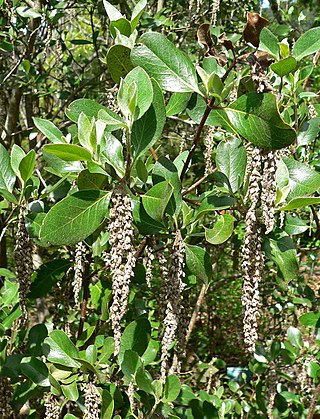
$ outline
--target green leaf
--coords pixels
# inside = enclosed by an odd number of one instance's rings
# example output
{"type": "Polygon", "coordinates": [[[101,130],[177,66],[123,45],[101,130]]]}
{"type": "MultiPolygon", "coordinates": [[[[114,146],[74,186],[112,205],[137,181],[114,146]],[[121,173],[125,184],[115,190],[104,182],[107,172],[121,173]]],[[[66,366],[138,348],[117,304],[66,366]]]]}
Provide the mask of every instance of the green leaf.
{"type": "Polygon", "coordinates": [[[135,48],[131,53],[131,59],[134,65],[144,68],[150,76],[155,78],[164,90],[175,92],[199,92],[196,73],[194,66],[188,57],[171,43],[163,34],[150,32],[142,35],[140,39],[142,45],[135,48]]]}
{"type": "Polygon", "coordinates": [[[147,0],[141,0],[139,1],[138,1],[132,11],[131,21],[131,25],[132,31],[135,29],[143,12],[143,11],[147,4],[147,0]]]}
{"type": "Polygon", "coordinates": [[[123,360],[121,364],[121,369],[124,375],[130,379],[132,379],[136,372],[138,368],[142,366],[142,363],[140,358],[139,355],[135,352],[131,350],[126,350],[123,356],[123,360]]]}
{"type": "Polygon", "coordinates": [[[139,179],[144,183],[146,183],[148,179],[148,171],[144,162],[139,158],[136,162],[135,169],[136,167],[136,172],[139,179]]]}
{"type": "Polygon", "coordinates": [[[217,169],[224,174],[225,174],[229,181],[231,188],[232,192],[237,192],[242,185],[244,179],[246,167],[246,151],[244,146],[242,142],[237,138],[230,138],[226,142],[222,141],[218,145],[216,153],[216,161],[217,169]]]}
{"type": "Polygon", "coordinates": [[[292,72],[296,69],[297,63],[296,59],[293,57],[288,57],[270,65],[271,70],[277,74],[278,76],[282,77],[292,72]]]}
{"type": "Polygon", "coordinates": [[[140,367],[137,371],[135,376],[137,385],[139,389],[149,394],[154,394],[154,389],[152,385],[152,379],[150,374],[142,367],[140,367]]]}
{"type": "Polygon", "coordinates": [[[64,385],[62,384],[61,383],[61,388],[63,393],[67,400],[74,401],[78,400],[79,396],[78,386],[77,383],[77,379],[69,384],[64,385]]]}
{"type": "Polygon", "coordinates": [[[231,235],[233,231],[235,218],[229,214],[222,214],[224,215],[219,215],[212,229],[205,228],[205,236],[207,241],[212,244],[220,244],[228,240],[231,235]]]}
{"type": "Polygon", "coordinates": [[[160,345],[158,341],[151,339],[150,340],[147,349],[146,349],[141,358],[143,362],[144,367],[145,366],[151,363],[156,359],[159,349],[160,345]]]}
{"type": "Polygon", "coordinates": [[[49,374],[47,366],[40,360],[34,357],[24,357],[21,361],[20,366],[21,372],[26,376],[31,379],[34,383],[42,387],[46,387],[50,386],[49,377],[48,379],[49,374]]]}
{"type": "Polygon", "coordinates": [[[287,196],[287,200],[308,195],[316,191],[320,188],[320,174],[318,173],[310,167],[293,159],[287,158],[283,158],[282,161],[285,166],[287,170],[287,177],[283,176],[281,167],[277,169],[276,176],[277,187],[281,190],[288,182],[290,190],[287,196]]]}
{"type": "Polygon", "coordinates": [[[49,337],[45,339],[44,344],[44,352],[48,360],[53,363],[59,364],[64,366],[71,367],[79,368],[81,364],[73,359],[79,356],[77,348],[75,346],[64,332],[60,330],[53,330],[49,335],[49,337]]]}
{"type": "Polygon", "coordinates": [[[105,0],[103,0],[103,3],[108,16],[110,20],[111,21],[115,21],[121,19],[123,16],[111,3],[105,0]]]}
{"type": "Polygon", "coordinates": [[[302,220],[296,216],[294,216],[287,214],[285,220],[285,232],[290,235],[294,235],[303,233],[304,231],[308,230],[309,227],[306,222],[302,220]]]}
{"type": "Polygon", "coordinates": [[[8,190],[6,191],[12,192],[15,183],[16,177],[10,163],[10,157],[8,152],[2,144],[0,144],[0,190],[3,189],[8,190]]]}
{"type": "Polygon", "coordinates": [[[170,200],[171,196],[173,192],[173,187],[168,181],[164,181],[157,184],[150,189],[149,189],[147,193],[142,196],[142,200],[143,206],[148,215],[152,218],[157,221],[161,221],[163,219],[166,208],[170,200]]]}
{"type": "Polygon", "coordinates": [[[132,128],[131,139],[133,147],[134,147],[135,159],[155,144],[156,141],[160,138],[166,121],[165,106],[162,92],[159,86],[155,80],[152,80],[153,90],[153,100],[151,105],[145,114],[138,120],[133,123],[132,128]]]}
{"type": "Polygon", "coordinates": [[[299,208],[303,208],[310,205],[314,205],[320,203],[320,197],[296,197],[291,200],[285,205],[279,208],[280,211],[291,211],[299,208]]]}
{"type": "Polygon", "coordinates": [[[312,361],[307,365],[306,369],[308,376],[314,379],[320,378],[320,366],[318,362],[312,362],[312,361]]]}
{"type": "Polygon", "coordinates": [[[33,120],[35,125],[37,129],[43,133],[46,137],[49,140],[53,143],[66,143],[66,141],[62,132],[50,121],[43,119],[34,117],[33,120]]]}
{"type": "Polygon", "coordinates": [[[299,266],[296,257],[296,253],[295,248],[293,242],[289,236],[284,232],[276,235],[268,236],[265,243],[265,250],[267,257],[271,259],[276,263],[280,270],[285,281],[288,282],[295,278],[299,275],[299,266]]]}
{"type": "Polygon", "coordinates": [[[299,131],[297,139],[297,147],[311,144],[316,138],[320,130],[320,118],[313,118],[303,124],[299,131]]]}
{"type": "Polygon", "coordinates": [[[191,97],[191,93],[189,92],[183,93],[185,92],[179,93],[177,92],[172,94],[166,107],[166,115],[169,116],[177,115],[185,110],[189,101],[191,97]]]}
{"type": "Polygon", "coordinates": [[[230,197],[222,197],[214,196],[210,195],[210,196],[205,197],[202,201],[200,206],[199,206],[195,212],[195,221],[201,217],[209,212],[221,210],[229,208],[233,206],[235,202],[234,198],[230,197]]]}
{"type": "Polygon", "coordinates": [[[298,328],[293,327],[289,327],[287,331],[287,336],[290,342],[293,346],[298,348],[301,349],[303,345],[302,344],[302,335],[298,328]]]}
{"type": "Polygon", "coordinates": [[[259,50],[267,52],[272,55],[277,59],[279,55],[279,46],[277,37],[267,28],[263,28],[260,34],[260,37],[259,50]]]}
{"type": "Polygon", "coordinates": [[[125,18],[123,17],[119,19],[111,21],[109,27],[111,36],[114,38],[116,37],[117,33],[116,34],[116,29],[123,35],[127,36],[128,38],[131,34],[131,25],[129,21],[125,18]]]}
{"type": "Polygon", "coordinates": [[[320,312],[314,313],[316,312],[309,312],[300,316],[299,319],[300,323],[307,327],[311,327],[318,328],[320,327],[320,312]]]}
{"type": "Polygon", "coordinates": [[[125,166],[123,154],[123,147],[120,141],[116,137],[109,133],[106,137],[106,143],[103,152],[104,157],[105,157],[108,164],[112,166],[115,170],[118,176],[122,178],[125,173],[125,166]]]}
{"type": "Polygon", "coordinates": [[[36,154],[34,150],[30,150],[26,156],[22,158],[22,159],[19,165],[19,171],[22,179],[25,184],[28,180],[29,180],[32,175],[34,168],[35,164],[36,154]]]}
{"type": "Polygon", "coordinates": [[[312,54],[316,52],[320,49],[320,27],[316,27],[308,30],[307,32],[303,33],[299,39],[295,43],[293,47],[292,53],[294,57],[298,60],[300,60],[304,57],[308,55],[312,54]]]}
{"type": "Polygon", "coordinates": [[[45,325],[43,324],[37,324],[30,329],[28,336],[28,346],[27,353],[33,356],[42,356],[43,352],[42,347],[43,342],[48,335],[48,331],[45,325]]]}
{"type": "Polygon", "coordinates": [[[85,169],[79,173],[79,175],[77,179],[77,183],[79,190],[89,189],[93,190],[94,189],[99,189],[97,190],[104,189],[104,188],[108,182],[108,180],[107,176],[99,173],[90,173],[89,170],[85,169]]]}
{"type": "Polygon", "coordinates": [[[144,317],[140,317],[134,321],[129,324],[125,329],[122,335],[120,343],[119,360],[120,364],[122,363],[124,358],[124,354],[127,350],[131,350],[135,352],[140,356],[144,353],[147,347],[150,338],[151,328],[148,319],[144,317]]]}
{"type": "Polygon", "coordinates": [[[68,161],[91,161],[92,159],[91,153],[86,149],[78,145],[68,144],[49,144],[51,145],[46,145],[42,148],[45,152],[50,153],[58,157],[63,160],[68,161]]]}
{"type": "Polygon", "coordinates": [[[140,233],[143,235],[149,235],[157,233],[164,228],[163,224],[155,220],[148,215],[145,210],[142,204],[141,199],[133,199],[133,217],[135,224],[138,228],[140,233]]]}
{"type": "Polygon", "coordinates": [[[101,419],[111,419],[113,418],[114,402],[113,398],[109,392],[109,391],[106,390],[104,388],[102,391],[102,397],[101,415],[101,419]]]}
{"type": "Polygon", "coordinates": [[[16,8],[16,11],[21,17],[25,18],[29,18],[36,19],[41,17],[41,13],[37,10],[36,9],[24,6],[21,6],[16,8]]]}
{"type": "Polygon", "coordinates": [[[66,112],[67,117],[74,122],[77,123],[80,115],[82,112],[86,115],[89,120],[92,120],[92,117],[94,117],[96,121],[100,110],[104,110],[106,112],[110,113],[111,111],[104,106],[91,99],[77,99],[70,104],[67,109],[66,112]]]}
{"type": "Polygon", "coordinates": [[[120,116],[108,109],[101,109],[98,113],[98,120],[100,120],[106,123],[107,125],[106,130],[110,132],[114,131],[120,128],[126,128],[127,126],[124,121],[120,116]]]}
{"type": "Polygon", "coordinates": [[[98,228],[106,214],[110,199],[110,192],[94,190],[83,190],[75,193],[61,200],[49,211],[44,219],[40,234],[40,239],[53,245],[73,245],[85,239],[98,228]]]}
{"type": "Polygon", "coordinates": [[[120,109],[122,113],[126,119],[126,123],[131,126],[133,120],[136,107],[137,97],[137,86],[135,82],[128,84],[125,79],[121,79],[120,85],[117,97],[117,101],[120,109]]]}
{"type": "Polygon", "coordinates": [[[243,95],[228,107],[221,110],[211,110],[212,115],[220,116],[221,120],[219,124],[228,129],[230,123],[238,134],[255,145],[265,149],[280,149],[288,146],[293,143],[296,137],[295,131],[291,126],[284,122],[279,113],[276,97],[273,93],[258,93],[252,92],[243,95]]]}
{"type": "Polygon", "coordinates": [[[162,399],[163,402],[166,403],[172,402],[178,398],[181,388],[181,386],[179,378],[175,375],[170,375],[168,376],[167,376],[164,388],[164,396],[162,399]]]}
{"type": "Polygon", "coordinates": [[[152,102],[153,98],[153,87],[150,79],[148,75],[144,69],[140,67],[136,67],[130,71],[125,78],[126,84],[130,85],[135,82],[137,89],[137,95],[136,104],[133,116],[133,120],[137,120],[143,116],[149,108],[152,102]]]}
{"type": "Polygon", "coordinates": [[[185,244],[186,256],[186,264],[189,271],[199,279],[205,283],[208,283],[212,278],[212,266],[209,254],[202,248],[198,246],[191,245],[185,244]]]}
{"type": "Polygon", "coordinates": [[[132,70],[134,66],[131,61],[130,56],[131,49],[125,46],[120,44],[116,44],[109,48],[106,59],[107,66],[111,76],[114,81],[119,84],[121,79],[132,70]]]}
{"type": "Polygon", "coordinates": [[[62,177],[70,173],[75,173],[79,172],[83,169],[83,165],[78,161],[65,161],[54,155],[43,150],[43,156],[46,163],[47,163],[46,168],[47,171],[52,173],[60,177],[62,177]]]}
{"type": "Polygon", "coordinates": [[[169,213],[178,215],[181,209],[182,203],[181,187],[181,183],[177,168],[169,159],[161,155],[156,162],[152,171],[152,176],[153,184],[156,184],[165,180],[170,182],[173,188],[173,196],[169,202],[167,210],[170,208],[171,212],[169,213]]]}
{"type": "Polygon", "coordinates": [[[15,174],[20,178],[21,178],[21,173],[20,175],[19,167],[20,163],[22,160],[26,155],[22,148],[21,149],[18,145],[14,144],[11,151],[11,166],[15,174]]]}
{"type": "Polygon", "coordinates": [[[57,260],[52,260],[41,265],[35,272],[32,277],[32,281],[30,289],[30,293],[28,294],[28,298],[40,298],[45,296],[52,288],[57,282],[61,280],[64,275],[71,264],[69,260],[63,259],[55,259],[57,260]]]}
{"type": "Polygon", "coordinates": [[[82,112],[81,112],[78,119],[78,135],[79,143],[88,150],[89,150],[90,154],[96,152],[97,144],[96,134],[95,119],[89,120],[87,116],[82,112]]]}

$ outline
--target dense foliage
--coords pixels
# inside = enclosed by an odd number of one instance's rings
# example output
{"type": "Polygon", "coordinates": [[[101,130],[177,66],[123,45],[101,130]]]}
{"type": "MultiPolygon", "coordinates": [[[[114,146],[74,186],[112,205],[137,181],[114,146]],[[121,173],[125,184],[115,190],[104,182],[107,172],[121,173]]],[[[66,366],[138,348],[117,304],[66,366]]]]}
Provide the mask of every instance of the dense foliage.
{"type": "Polygon", "coordinates": [[[316,19],[317,4],[270,2],[270,9],[256,10],[254,2],[213,1],[104,2],[0,2],[0,128],[1,138],[0,149],[0,417],[93,418],[237,418],[312,418],[320,409],[318,244],[320,237],[319,203],[320,177],[319,153],[320,107],[317,103],[319,85],[320,26],[316,19]]]}

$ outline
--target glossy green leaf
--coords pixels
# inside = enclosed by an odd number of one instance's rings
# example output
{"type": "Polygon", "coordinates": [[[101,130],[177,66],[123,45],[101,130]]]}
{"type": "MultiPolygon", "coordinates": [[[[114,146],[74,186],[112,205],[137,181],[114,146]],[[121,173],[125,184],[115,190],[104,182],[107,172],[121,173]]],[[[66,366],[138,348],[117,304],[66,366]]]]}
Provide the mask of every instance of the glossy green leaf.
{"type": "Polygon", "coordinates": [[[125,122],[120,116],[108,109],[101,109],[98,113],[98,119],[106,123],[107,125],[106,130],[110,132],[111,132],[120,128],[126,128],[126,126],[125,122]]]}
{"type": "Polygon", "coordinates": [[[169,181],[173,188],[173,196],[170,200],[167,209],[168,212],[170,209],[170,214],[174,214],[178,215],[180,211],[182,205],[181,184],[180,178],[176,166],[167,158],[161,155],[156,162],[152,171],[153,184],[156,184],[160,182],[165,180],[169,181]]]}
{"type": "Polygon", "coordinates": [[[285,167],[283,168],[279,164],[276,174],[276,178],[277,186],[280,190],[288,184],[290,188],[289,192],[287,196],[287,201],[288,201],[294,198],[301,197],[308,195],[316,191],[320,188],[320,174],[318,173],[310,167],[293,159],[287,158],[283,158],[282,162],[285,167]],[[283,171],[285,168],[288,174],[284,177],[283,171]]]}
{"type": "Polygon", "coordinates": [[[66,112],[67,117],[74,122],[77,123],[80,115],[83,112],[87,117],[90,121],[94,117],[97,121],[98,115],[100,110],[104,110],[106,112],[111,113],[111,111],[104,106],[91,99],[77,99],[70,104],[67,109],[66,112]]]}
{"type": "Polygon", "coordinates": [[[163,224],[155,220],[148,215],[143,206],[141,199],[133,199],[133,217],[135,224],[142,235],[149,235],[157,233],[164,228],[163,224]]]}
{"type": "Polygon", "coordinates": [[[135,166],[138,178],[144,183],[146,183],[148,178],[148,171],[144,162],[140,159],[138,159],[135,166]]]}
{"type": "Polygon", "coordinates": [[[276,263],[285,281],[288,282],[296,278],[299,274],[299,268],[296,256],[295,248],[293,242],[290,237],[286,235],[287,234],[283,232],[277,235],[267,236],[265,244],[265,249],[266,255],[276,263]]]}
{"type": "Polygon", "coordinates": [[[296,69],[297,63],[296,59],[293,57],[288,57],[270,65],[271,70],[277,74],[278,76],[282,77],[292,72],[296,69]]]}
{"type": "Polygon", "coordinates": [[[61,387],[62,391],[66,399],[72,401],[76,401],[79,397],[79,393],[78,389],[77,380],[74,381],[68,384],[63,385],[62,383],[61,387]]]}
{"type": "Polygon", "coordinates": [[[166,117],[164,100],[162,92],[158,84],[155,80],[152,80],[153,90],[153,97],[152,104],[144,115],[138,120],[133,123],[131,136],[132,146],[133,144],[135,158],[138,158],[143,153],[155,144],[156,141],[160,138],[166,121],[166,117]]]}
{"type": "Polygon", "coordinates": [[[260,34],[260,38],[259,49],[260,50],[267,52],[272,55],[276,58],[278,58],[279,54],[279,42],[277,38],[267,27],[263,28],[260,34]]]}
{"type": "Polygon", "coordinates": [[[110,419],[114,418],[113,414],[114,406],[114,400],[109,391],[103,389],[101,399],[102,397],[101,414],[101,419],[110,419]]]}
{"type": "Polygon", "coordinates": [[[294,216],[287,214],[285,220],[285,232],[290,235],[294,235],[303,233],[304,231],[308,230],[309,227],[306,222],[302,220],[296,216],[294,216]]]}
{"type": "Polygon", "coordinates": [[[44,352],[47,358],[50,362],[58,364],[69,367],[80,367],[80,363],[73,359],[78,357],[78,350],[68,337],[63,331],[59,330],[53,330],[49,335],[49,337],[45,339],[44,344],[44,352]]]}
{"type": "Polygon", "coordinates": [[[89,118],[82,112],[81,112],[78,119],[78,137],[80,145],[81,145],[87,149],[91,153],[95,153],[96,151],[97,145],[96,132],[95,123],[95,119],[89,120],[89,118]]]}
{"type": "Polygon", "coordinates": [[[195,213],[195,220],[199,219],[202,216],[208,213],[209,212],[221,210],[229,208],[233,206],[235,202],[234,198],[230,197],[224,197],[212,196],[213,195],[205,197],[202,201],[201,204],[196,210],[195,213]]]}
{"type": "Polygon", "coordinates": [[[302,335],[300,331],[297,328],[290,326],[287,331],[287,336],[290,342],[293,346],[298,348],[301,349],[303,345],[302,344],[302,335]]]}
{"type": "Polygon", "coordinates": [[[217,148],[216,155],[216,163],[217,169],[221,172],[225,174],[229,181],[231,188],[232,192],[237,192],[241,186],[243,182],[246,168],[246,161],[247,161],[245,148],[242,142],[237,138],[232,138],[224,142],[220,142],[217,148]]]}
{"type": "Polygon", "coordinates": [[[70,265],[70,261],[66,259],[55,259],[57,260],[52,260],[41,265],[35,272],[32,277],[32,281],[30,289],[30,293],[28,294],[28,298],[40,298],[46,295],[53,287],[58,281],[62,279],[70,265]]]}
{"type": "Polygon", "coordinates": [[[119,19],[111,21],[109,27],[111,36],[114,38],[116,37],[116,29],[123,35],[127,36],[128,38],[131,34],[131,25],[129,21],[125,18],[123,17],[119,19]]]}
{"type": "Polygon", "coordinates": [[[124,358],[124,355],[127,350],[131,350],[135,352],[140,356],[142,355],[148,346],[151,330],[150,324],[147,318],[141,317],[134,321],[129,324],[125,329],[122,335],[120,343],[119,362],[122,363],[124,358]]]}
{"type": "Polygon", "coordinates": [[[166,107],[166,114],[167,116],[171,116],[176,115],[184,111],[186,108],[191,96],[191,92],[184,92],[180,93],[176,92],[171,95],[168,103],[166,107]]]}
{"type": "Polygon", "coordinates": [[[320,27],[316,27],[308,30],[307,32],[303,33],[299,39],[295,43],[293,47],[292,53],[294,57],[298,60],[300,60],[304,57],[308,55],[312,54],[316,52],[320,49],[320,27]]]}
{"type": "Polygon", "coordinates": [[[133,121],[136,108],[137,100],[137,86],[135,82],[127,83],[126,79],[121,79],[118,93],[117,98],[117,102],[120,109],[122,113],[126,119],[126,123],[131,126],[133,121]]]}
{"type": "Polygon", "coordinates": [[[159,349],[160,345],[158,341],[151,339],[150,338],[148,345],[147,349],[146,349],[141,358],[143,362],[144,366],[145,366],[151,363],[156,359],[159,349]]]}
{"type": "Polygon", "coordinates": [[[46,387],[50,386],[49,378],[49,374],[47,366],[40,360],[35,357],[24,357],[21,361],[20,366],[21,372],[26,376],[31,379],[34,383],[42,387],[46,387]]]}
{"type": "Polygon", "coordinates": [[[139,389],[149,394],[154,394],[154,389],[152,385],[152,379],[150,374],[142,367],[141,367],[137,370],[136,375],[136,383],[139,389]]]}
{"type": "Polygon", "coordinates": [[[22,148],[15,144],[14,144],[11,150],[11,154],[10,159],[11,157],[11,166],[15,174],[20,178],[21,178],[20,169],[19,171],[19,166],[22,160],[26,155],[22,148]]]}
{"type": "Polygon", "coordinates": [[[133,65],[130,58],[130,54],[131,50],[126,46],[120,44],[116,44],[109,48],[107,55],[106,62],[112,78],[116,83],[120,83],[120,79],[124,77],[127,74],[133,69],[133,65]]]}
{"type": "Polygon", "coordinates": [[[43,156],[46,163],[46,170],[49,172],[61,177],[65,176],[66,174],[73,173],[77,173],[83,170],[83,166],[81,162],[79,161],[67,161],[63,160],[56,156],[43,150],[43,156]]]}
{"type": "Polygon", "coordinates": [[[314,362],[312,360],[308,365],[307,363],[306,369],[307,373],[311,378],[316,379],[320,378],[320,366],[318,362],[314,362]]]}
{"type": "Polygon", "coordinates": [[[108,16],[110,20],[111,21],[115,21],[121,19],[123,16],[118,9],[114,7],[111,3],[106,0],[103,0],[103,3],[108,16]]]}
{"type": "Polygon", "coordinates": [[[132,379],[139,367],[143,366],[142,365],[141,359],[137,353],[131,350],[127,350],[124,352],[123,359],[121,365],[121,369],[123,374],[130,379],[132,379]]]}
{"type": "Polygon", "coordinates": [[[85,239],[98,228],[106,214],[110,199],[110,192],[94,190],[85,190],[74,193],[60,201],[49,211],[44,219],[40,234],[40,239],[53,245],[73,245],[85,239]]]}
{"type": "Polygon", "coordinates": [[[106,159],[107,163],[113,167],[119,177],[123,177],[125,173],[125,166],[123,154],[123,148],[122,144],[116,137],[109,133],[106,137],[106,143],[103,152],[103,154],[106,159]]]}
{"type": "Polygon", "coordinates": [[[243,95],[230,105],[222,110],[212,110],[211,114],[220,116],[221,120],[219,124],[228,129],[230,123],[238,134],[255,145],[265,149],[280,149],[288,146],[293,143],[296,137],[296,133],[292,127],[283,121],[279,113],[276,96],[271,93],[258,93],[252,92],[247,94],[243,95]]]}
{"type": "Polygon", "coordinates": [[[34,169],[36,157],[36,154],[34,150],[30,150],[27,155],[23,157],[19,165],[19,171],[22,179],[25,184],[28,180],[29,180],[32,175],[34,169]]]}
{"type": "Polygon", "coordinates": [[[41,13],[37,10],[34,8],[32,8],[24,6],[20,6],[16,8],[16,11],[21,17],[25,18],[29,18],[36,19],[41,17],[41,13]]]}
{"type": "Polygon", "coordinates": [[[137,120],[142,117],[149,108],[152,102],[153,98],[153,88],[152,83],[148,75],[144,69],[140,67],[136,67],[130,71],[125,78],[126,84],[130,85],[134,82],[137,88],[137,93],[136,106],[134,111],[133,120],[137,120]]]}
{"type": "Polygon", "coordinates": [[[320,118],[313,118],[303,124],[299,131],[297,139],[297,146],[302,146],[311,144],[315,139],[320,131],[320,118]]]}
{"type": "Polygon", "coordinates": [[[34,117],[33,120],[35,125],[37,129],[43,133],[47,139],[53,143],[65,143],[66,141],[62,132],[50,121],[40,118],[38,118],[34,117]]]}
{"type": "Polygon", "coordinates": [[[16,177],[14,172],[11,166],[9,153],[8,152],[2,144],[0,144],[0,189],[3,189],[12,192],[14,184],[15,184],[16,177]]]}
{"type": "Polygon", "coordinates": [[[92,158],[91,153],[86,149],[78,145],[68,144],[49,144],[51,145],[46,145],[42,148],[45,152],[50,153],[58,157],[63,160],[68,161],[90,161],[92,158]]]}
{"type": "Polygon", "coordinates": [[[212,276],[212,266],[209,254],[202,248],[198,246],[191,245],[185,244],[186,256],[186,264],[189,271],[199,279],[205,283],[207,283],[211,280],[212,276]]]}
{"type": "Polygon", "coordinates": [[[205,236],[207,241],[212,244],[219,244],[223,243],[228,240],[231,235],[233,231],[235,218],[229,214],[218,215],[217,220],[214,224],[213,228],[210,229],[206,228],[205,231],[205,236]]]}
{"type": "Polygon", "coordinates": [[[137,2],[132,11],[131,20],[131,25],[132,31],[135,29],[144,10],[147,4],[147,0],[141,0],[137,2]]]}
{"type": "Polygon", "coordinates": [[[296,197],[291,200],[285,205],[279,208],[279,210],[284,211],[291,211],[299,208],[303,208],[310,205],[314,205],[320,203],[320,197],[296,197]]]}
{"type": "Polygon", "coordinates": [[[108,181],[108,177],[104,175],[99,173],[90,173],[87,169],[80,172],[77,181],[77,183],[79,190],[90,189],[99,189],[97,190],[104,189],[108,181]]]}
{"type": "Polygon", "coordinates": [[[304,326],[318,328],[320,327],[320,312],[309,312],[300,316],[299,319],[300,323],[304,325],[304,326]]]}
{"type": "Polygon", "coordinates": [[[27,348],[28,354],[29,354],[33,356],[42,356],[43,352],[42,350],[42,346],[43,342],[48,335],[48,331],[45,325],[43,324],[37,324],[30,329],[28,336],[28,350],[27,348]]]}
{"type": "Polygon", "coordinates": [[[164,181],[157,184],[150,189],[149,189],[147,193],[142,196],[142,200],[143,206],[148,215],[152,218],[157,221],[161,221],[163,219],[166,208],[170,200],[171,196],[173,192],[173,187],[168,181],[164,181]]]}
{"type": "Polygon", "coordinates": [[[189,58],[173,44],[163,35],[159,33],[149,32],[142,35],[140,39],[142,45],[135,48],[131,54],[131,60],[136,66],[140,66],[145,69],[150,76],[155,78],[164,90],[175,92],[199,92],[195,68],[189,58]]]}
{"type": "Polygon", "coordinates": [[[164,387],[164,395],[162,399],[163,402],[166,403],[172,402],[178,398],[181,388],[181,386],[179,378],[175,375],[170,375],[166,377],[166,381],[164,387]]]}

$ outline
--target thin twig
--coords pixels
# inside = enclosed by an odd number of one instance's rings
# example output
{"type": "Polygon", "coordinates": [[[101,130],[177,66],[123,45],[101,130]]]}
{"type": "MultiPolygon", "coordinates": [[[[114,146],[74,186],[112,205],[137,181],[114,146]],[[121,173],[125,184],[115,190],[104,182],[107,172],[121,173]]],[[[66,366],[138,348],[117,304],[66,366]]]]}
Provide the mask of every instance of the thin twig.
{"type": "Polygon", "coordinates": [[[310,405],[308,414],[306,419],[311,419],[313,418],[315,409],[320,395],[320,383],[319,383],[316,388],[312,399],[310,405]]]}

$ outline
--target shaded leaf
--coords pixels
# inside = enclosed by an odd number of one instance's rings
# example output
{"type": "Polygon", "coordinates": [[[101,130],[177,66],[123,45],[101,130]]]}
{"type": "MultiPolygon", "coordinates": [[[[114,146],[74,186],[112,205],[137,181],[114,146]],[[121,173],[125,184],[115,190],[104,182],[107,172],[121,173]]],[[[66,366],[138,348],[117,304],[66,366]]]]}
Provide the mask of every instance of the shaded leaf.
{"type": "Polygon", "coordinates": [[[133,65],[130,58],[130,52],[131,52],[130,48],[120,44],[116,44],[109,48],[107,53],[106,62],[112,78],[116,83],[120,83],[120,79],[124,77],[127,74],[133,69],[133,65]]]}
{"type": "Polygon", "coordinates": [[[142,196],[142,200],[143,206],[148,215],[152,218],[157,221],[161,221],[163,219],[166,208],[170,200],[171,196],[173,192],[173,188],[171,184],[167,181],[162,182],[158,183],[150,189],[149,189],[147,193],[142,196]]]}
{"type": "Polygon", "coordinates": [[[140,356],[143,354],[148,346],[151,331],[151,327],[148,319],[144,317],[140,317],[134,321],[129,324],[125,329],[121,337],[120,345],[120,349],[118,358],[120,363],[122,363],[124,358],[124,354],[127,350],[131,350],[135,352],[140,356]]]}
{"type": "Polygon", "coordinates": [[[20,367],[23,374],[29,378],[36,384],[42,387],[46,387],[50,386],[49,377],[48,379],[49,374],[47,366],[40,360],[34,357],[25,357],[21,360],[20,367]]]}
{"type": "Polygon", "coordinates": [[[202,248],[198,246],[191,245],[185,244],[186,256],[186,265],[190,272],[198,278],[205,283],[207,283],[211,280],[212,276],[212,266],[209,254],[202,248]]]}

